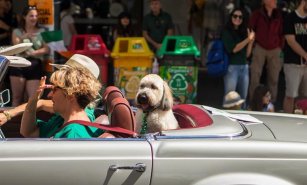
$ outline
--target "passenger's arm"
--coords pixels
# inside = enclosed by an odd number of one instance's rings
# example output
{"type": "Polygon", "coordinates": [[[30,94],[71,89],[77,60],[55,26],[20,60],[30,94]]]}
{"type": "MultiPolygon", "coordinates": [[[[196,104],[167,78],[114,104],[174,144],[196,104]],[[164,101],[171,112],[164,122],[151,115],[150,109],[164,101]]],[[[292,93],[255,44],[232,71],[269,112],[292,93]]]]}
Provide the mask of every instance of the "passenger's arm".
{"type": "MultiPolygon", "coordinates": [[[[12,118],[16,116],[21,115],[24,111],[26,107],[26,103],[21,105],[20,105],[12,109],[6,110],[6,113],[10,116],[8,117],[12,118]]],[[[6,122],[10,120],[8,118],[4,113],[0,113],[0,125],[2,125],[6,123],[6,122]]]]}
{"type": "Polygon", "coordinates": [[[46,87],[45,83],[46,77],[45,75],[44,77],[42,77],[40,81],[40,85],[38,89],[35,94],[31,97],[29,99],[28,103],[27,103],[25,111],[22,117],[21,123],[20,132],[24,137],[39,137],[39,129],[36,124],[36,115],[37,105],[38,101],[41,96],[43,92],[46,87]]]}
{"type": "MultiPolygon", "coordinates": [[[[54,113],[53,108],[53,104],[51,100],[47,100],[39,99],[37,103],[37,111],[45,111],[50,113],[54,113]]],[[[6,113],[12,118],[23,114],[26,108],[27,104],[28,103],[25,103],[23,104],[8,110],[6,110],[6,113]]],[[[4,124],[8,121],[9,121],[7,116],[2,112],[1,114],[0,112],[0,126],[4,124]]]]}
{"type": "Polygon", "coordinates": [[[26,109],[22,117],[20,131],[21,135],[22,135],[25,137],[39,137],[39,129],[36,124],[36,108],[38,99],[31,97],[28,102],[26,108],[26,109]]]}
{"type": "Polygon", "coordinates": [[[48,100],[40,99],[39,101],[38,99],[37,107],[37,111],[43,111],[51,113],[54,113],[53,104],[54,103],[50,100],[48,100]]]}

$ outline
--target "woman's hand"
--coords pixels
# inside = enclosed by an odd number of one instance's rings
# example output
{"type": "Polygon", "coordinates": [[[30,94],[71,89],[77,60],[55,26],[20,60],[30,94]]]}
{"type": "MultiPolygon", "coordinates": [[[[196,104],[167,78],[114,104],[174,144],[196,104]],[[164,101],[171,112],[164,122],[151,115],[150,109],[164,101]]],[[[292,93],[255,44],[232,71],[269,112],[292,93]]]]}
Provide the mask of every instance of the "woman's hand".
{"type": "Polygon", "coordinates": [[[46,85],[46,76],[42,76],[44,77],[41,77],[38,89],[37,90],[33,97],[31,99],[35,101],[38,101],[41,97],[45,89],[54,87],[51,85],[46,85]]]}
{"type": "Polygon", "coordinates": [[[20,38],[21,40],[28,39],[31,41],[30,39],[36,35],[32,33],[24,33],[20,38]]]}
{"type": "Polygon", "coordinates": [[[249,29],[247,29],[249,42],[253,42],[255,39],[255,32],[253,30],[249,29]]]}
{"type": "Polygon", "coordinates": [[[0,126],[1,126],[7,122],[8,120],[4,113],[0,113],[0,126]]]}

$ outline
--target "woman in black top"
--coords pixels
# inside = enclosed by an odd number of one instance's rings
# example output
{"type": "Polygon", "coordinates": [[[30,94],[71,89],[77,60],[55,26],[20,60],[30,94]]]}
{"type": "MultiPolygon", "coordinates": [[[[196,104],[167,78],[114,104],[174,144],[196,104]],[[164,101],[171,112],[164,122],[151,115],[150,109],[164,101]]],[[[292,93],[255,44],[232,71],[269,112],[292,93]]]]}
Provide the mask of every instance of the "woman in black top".
{"type": "Polygon", "coordinates": [[[118,23],[116,27],[113,32],[113,35],[114,43],[118,36],[119,37],[132,37],[137,35],[135,29],[133,27],[131,18],[130,14],[126,12],[122,12],[118,17],[118,23]]]}

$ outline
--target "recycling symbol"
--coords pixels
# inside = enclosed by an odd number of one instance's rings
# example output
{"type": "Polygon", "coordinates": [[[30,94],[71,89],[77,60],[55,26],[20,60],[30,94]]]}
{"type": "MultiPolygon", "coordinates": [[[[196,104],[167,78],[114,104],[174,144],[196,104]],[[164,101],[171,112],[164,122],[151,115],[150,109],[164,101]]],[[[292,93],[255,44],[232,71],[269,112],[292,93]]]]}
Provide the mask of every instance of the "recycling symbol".
{"type": "Polygon", "coordinates": [[[185,40],[180,40],[179,45],[181,48],[186,48],[191,46],[191,43],[189,41],[185,40]]]}
{"type": "Polygon", "coordinates": [[[188,84],[185,78],[182,74],[175,74],[172,79],[171,79],[169,83],[170,87],[174,90],[186,90],[188,85],[188,84]]]}

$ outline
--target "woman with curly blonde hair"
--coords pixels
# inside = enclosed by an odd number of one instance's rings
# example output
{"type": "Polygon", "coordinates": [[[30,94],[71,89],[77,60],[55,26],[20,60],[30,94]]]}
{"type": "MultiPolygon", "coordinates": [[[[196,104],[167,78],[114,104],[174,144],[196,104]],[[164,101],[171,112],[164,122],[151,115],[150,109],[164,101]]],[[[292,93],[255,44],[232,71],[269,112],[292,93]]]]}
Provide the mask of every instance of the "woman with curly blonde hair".
{"type": "Polygon", "coordinates": [[[46,77],[42,77],[40,84],[35,96],[30,99],[22,118],[21,127],[20,131],[23,136],[28,137],[43,137],[66,138],[87,138],[96,137],[102,134],[103,131],[93,127],[90,127],[78,124],[77,121],[69,124],[67,126],[63,126],[63,124],[76,120],[93,121],[95,118],[93,114],[89,115],[89,111],[86,107],[97,98],[101,85],[97,79],[93,75],[83,68],[76,68],[65,66],[54,72],[50,78],[51,85],[45,83],[46,77]],[[52,89],[47,96],[52,99],[54,112],[60,115],[64,120],[51,119],[47,122],[36,122],[36,103],[45,89],[52,89]]]}

